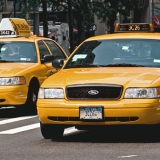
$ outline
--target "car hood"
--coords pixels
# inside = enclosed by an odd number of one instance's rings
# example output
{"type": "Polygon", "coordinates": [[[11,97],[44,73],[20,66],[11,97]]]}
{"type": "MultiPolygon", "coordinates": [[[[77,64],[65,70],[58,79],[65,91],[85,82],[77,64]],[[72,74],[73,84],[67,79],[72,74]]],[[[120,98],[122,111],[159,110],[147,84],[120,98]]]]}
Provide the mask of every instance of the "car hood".
{"type": "Polygon", "coordinates": [[[24,71],[25,70],[29,69],[27,68],[31,68],[34,67],[32,66],[36,64],[32,63],[0,63],[0,75],[1,77],[12,76],[16,76],[16,74],[17,74],[24,71]]]}
{"type": "Polygon", "coordinates": [[[130,85],[133,87],[138,85],[141,86],[147,86],[156,81],[160,76],[160,69],[150,68],[140,68],[134,67],[136,68],[118,67],[110,67],[106,68],[97,68],[75,69],[71,69],[61,70],[57,73],[50,77],[43,83],[42,87],[45,86],[51,87],[56,85],[57,86],[64,86],[78,84],[111,84],[126,85],[130,85]]]}

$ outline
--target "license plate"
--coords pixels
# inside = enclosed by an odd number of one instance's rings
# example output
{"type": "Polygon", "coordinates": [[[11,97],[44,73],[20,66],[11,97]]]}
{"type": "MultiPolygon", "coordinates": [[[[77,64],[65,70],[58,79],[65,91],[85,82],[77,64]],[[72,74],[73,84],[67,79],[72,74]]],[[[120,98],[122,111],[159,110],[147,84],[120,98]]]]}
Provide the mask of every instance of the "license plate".
{"type": "Polygon", "coordinates": [[[103,107],[80,107],[79,109],[80,119],[83,120],[102,120],[103,118],[103,107]]]}

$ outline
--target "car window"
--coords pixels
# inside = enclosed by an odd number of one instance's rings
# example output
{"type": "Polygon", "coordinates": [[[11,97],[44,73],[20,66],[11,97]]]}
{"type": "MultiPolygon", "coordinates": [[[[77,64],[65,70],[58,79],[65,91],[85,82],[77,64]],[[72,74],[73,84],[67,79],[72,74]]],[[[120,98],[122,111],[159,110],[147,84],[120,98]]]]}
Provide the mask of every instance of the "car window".
{"type": "Polygon", "coordinates": [[[50,55],[50,54],[47,48],[44,43],[40,40],[39,42],[38,40],[38,45],[41,58],[42,60],[44,56],[45,55],[50,55]]]}
{"type": "Polygon", "coordinates": [[[140,65],[146,67],[160,67],[160,42],[159,40],[155,40],[133,39],[125,39],[127,40],[122,39],[116,40],[117,39],[113,40],[103,40],[86,42],[82,44],[79,48],[72,56],[66,64],[65,68],[75,67],[79,67],[102,66],[100,67],[107,66],[115,65],[120,66],[124,66],[133,65],[138,66],[140,65]]]}
{"type": "Polygon", "coordinates": [[[8,62],[6,61],[21,62],[37,62],[37,56],[35,47],[34,43],[30,42],[2,42],[4,43],[0,43],[0,57],[1,61],[5,61],[8,62]]]}
{"type": "Polygon", "coordinates": [[[49,47],[52,53],[53,56],[54,54],[55,59],[66,59],[66,57],[62,50],[56,45],[53,41],[45,40],[45,42],[49,47]]]}

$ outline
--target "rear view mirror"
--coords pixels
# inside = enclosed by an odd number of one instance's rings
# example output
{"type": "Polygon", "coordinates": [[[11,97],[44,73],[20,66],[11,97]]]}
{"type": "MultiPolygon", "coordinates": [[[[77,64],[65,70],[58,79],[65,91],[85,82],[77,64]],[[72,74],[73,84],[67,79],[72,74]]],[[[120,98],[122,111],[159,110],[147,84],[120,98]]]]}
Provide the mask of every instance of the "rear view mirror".
{"type": "Polygon", "coordinates": [[[64,63],[64,60],[62,59],[56,59],[52,61],[52,66],[57,69],[63,68],[62,67],[64,63]]]}
{"type": "Polygon", "coordinates": [[[42,64],[43,63],[48,62],[50,62],[54,60],[54,56],[52,55],[44,55],[43,59],[41,59],[42,64]]]}

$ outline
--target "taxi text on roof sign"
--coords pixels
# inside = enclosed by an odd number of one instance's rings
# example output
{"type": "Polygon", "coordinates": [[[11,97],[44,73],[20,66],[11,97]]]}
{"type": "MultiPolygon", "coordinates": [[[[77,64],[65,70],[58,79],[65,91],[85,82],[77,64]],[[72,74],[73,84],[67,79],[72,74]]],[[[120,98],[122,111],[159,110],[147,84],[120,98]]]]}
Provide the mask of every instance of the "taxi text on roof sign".
{"type": "Polygon", "coordinates": [[[153,32],[154,31],[153,28],[152,24],[146,23],[129,23],[125,24],[125,23],[122,24],[116,23],[115,28],[115,32],[153,32]]]}
{"type": "Polygon", "coordinates": [[[1,20],[0,27],[0,38],[9,37],[25,36],[29,36],[31,35],[31,31],[29,26],[26,20],[25,19],[17,18],[4,18],[1,20]]]}

